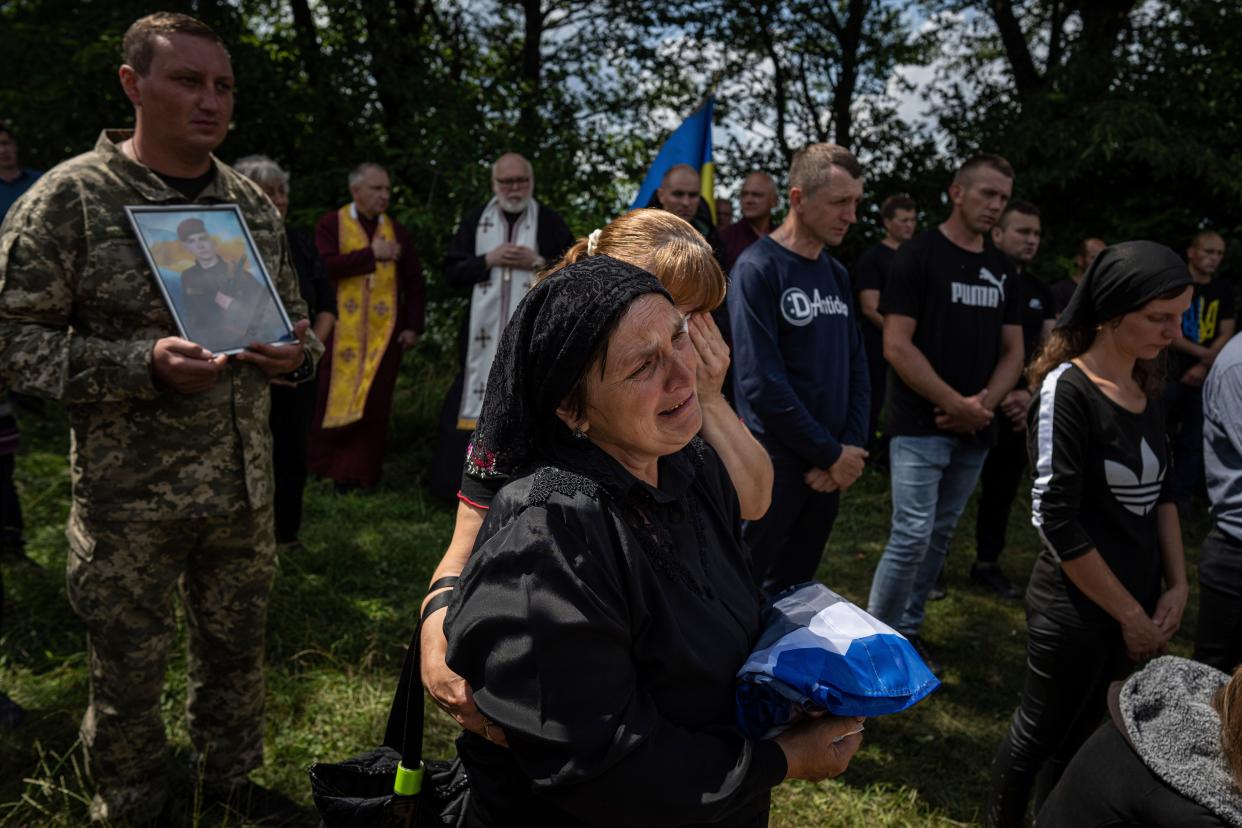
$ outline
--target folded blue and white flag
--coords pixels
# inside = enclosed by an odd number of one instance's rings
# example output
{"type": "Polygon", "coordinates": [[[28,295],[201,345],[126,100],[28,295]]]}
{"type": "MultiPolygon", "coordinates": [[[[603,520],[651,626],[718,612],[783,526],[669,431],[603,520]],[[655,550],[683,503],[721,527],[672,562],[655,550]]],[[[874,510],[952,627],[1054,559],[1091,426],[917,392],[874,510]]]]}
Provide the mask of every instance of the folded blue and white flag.
{"type": "Polygon", "coordinates": [[[763,614],[764,629],[753,653],[739,671],[736,698],[738,726],[742,733],[751,739],[769,738],[815,710],[842,717],[883,715],[904,710],[931,694],[940,684],[905,637],[821,584],[813,582],[789,588],[772,599],[763,614]]]}

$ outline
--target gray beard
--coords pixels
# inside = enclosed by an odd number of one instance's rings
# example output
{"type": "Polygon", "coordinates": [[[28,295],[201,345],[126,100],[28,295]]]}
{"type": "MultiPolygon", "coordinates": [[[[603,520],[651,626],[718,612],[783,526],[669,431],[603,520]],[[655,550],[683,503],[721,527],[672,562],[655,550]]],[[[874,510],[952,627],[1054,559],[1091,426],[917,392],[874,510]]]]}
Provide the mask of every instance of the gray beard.
{"type": "Polygon", "coordinates": [[[509,199],[498,196],[498,203],[505,212],[512,213],[519,213],[524,212],[530,203],[531,197],[529,196],[518,199],[509,199]]]}

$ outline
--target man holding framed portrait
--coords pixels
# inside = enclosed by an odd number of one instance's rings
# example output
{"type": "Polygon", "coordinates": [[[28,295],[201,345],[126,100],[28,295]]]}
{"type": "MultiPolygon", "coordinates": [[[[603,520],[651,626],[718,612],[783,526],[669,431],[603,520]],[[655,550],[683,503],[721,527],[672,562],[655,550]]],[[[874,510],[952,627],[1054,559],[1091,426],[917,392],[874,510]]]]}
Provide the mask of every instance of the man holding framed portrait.
{"type": "MultiPolygon", "coordinates": [[[[258,188],[211,155],[226,136],[234,101],[229,53],[213,30],[184,14],[158,13],[136,20],[124,37],[120,84],[136,110],[134,131],[104,131],[93,150],[57,166],[35,185],[0,227],[0,375],[17,390],[64,401],[73,435],[67,586],[71,602],[89,630],[90,700],[80,731],[97,789],[91,808],[93,820],[137,823],[159,817],[167,797],[168,755],[160,705],[165,665],[176,634],[172,593],[180,592],[189,634],[187,722],[207,799],[224,803],[249,819],[282,822],[294,814],[292,803],[248,781],[248,773],[262,764],[264,703],[262,667],[267,604],[274,567],[269,386],[272,378],[301,379],[311,376],[323,345],[309,332],[280,217],[258,188]],[[235,207],[254,252],[247,267],[270,273],[286,341],[268,340],[264,331],[231,356],[185,336],[161,273],[152,273],[146,244],[126,217],[126,208],[177,207],[203,212],[219,204],[235,207]]],[[[220,290],[233,303],[250,300],[220,290]]]]}

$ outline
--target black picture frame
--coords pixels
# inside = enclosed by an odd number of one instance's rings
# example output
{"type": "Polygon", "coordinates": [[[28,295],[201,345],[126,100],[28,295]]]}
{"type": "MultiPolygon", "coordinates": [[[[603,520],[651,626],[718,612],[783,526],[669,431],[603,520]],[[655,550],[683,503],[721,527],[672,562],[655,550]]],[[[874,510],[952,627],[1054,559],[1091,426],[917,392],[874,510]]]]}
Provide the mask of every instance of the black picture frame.
{"type": "Polygon", "coordinates": [[[295,341],[290,319],[238,205],[225,205],[125,206],[126,212],[157,283],[182,337],[216,354],[235,354],[254,343],[285,344],[295,341]]]}

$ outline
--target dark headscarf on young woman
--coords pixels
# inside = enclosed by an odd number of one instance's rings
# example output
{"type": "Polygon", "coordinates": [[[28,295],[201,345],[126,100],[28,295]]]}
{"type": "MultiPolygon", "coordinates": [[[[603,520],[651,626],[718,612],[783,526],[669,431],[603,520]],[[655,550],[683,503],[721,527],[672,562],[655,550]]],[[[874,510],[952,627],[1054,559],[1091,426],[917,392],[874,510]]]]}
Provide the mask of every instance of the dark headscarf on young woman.
{"type": "Polygon", "coordinates": [[[1151,300],[1191,285],[1192,281],[1185,263],[1174,251],[1163,245],[1148,241],[1130,241],[1108,247],[1097,255],[1075,291],[1056,324],[1057,328],[1091,327],[1138,309],[1151,300]]]}
{"type": "Polygon", "coordinates": [[[588,368],[600,342],[634,300],[652,292],[670,298],[656,277],[639,268],[601,254],[578,261],[543,280],[528,293],[503,331],[487,384],[482,412],[468,450],[466,472],[481,479],[509,477],[534,458],[540,444],[568,434],[568,429],[556,416],[555,411],[588,368]]]}

